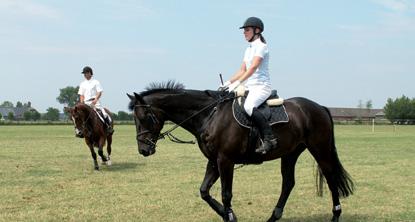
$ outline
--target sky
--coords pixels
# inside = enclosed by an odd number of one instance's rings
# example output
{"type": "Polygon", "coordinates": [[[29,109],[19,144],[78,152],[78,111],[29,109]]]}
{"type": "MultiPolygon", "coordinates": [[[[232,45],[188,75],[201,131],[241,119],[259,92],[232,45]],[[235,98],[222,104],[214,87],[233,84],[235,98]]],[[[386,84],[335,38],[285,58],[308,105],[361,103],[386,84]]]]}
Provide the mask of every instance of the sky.
{"type": "Polygon", "coordinates": [[[244,50],[248,45],[239,28],[249,16],[261,17],[265,25],[264,36],[267,41],[270,53],[270,72],[272,84],[282,98],[306,97],[322,105],[330,107],[355,107],[370,100],[375,108],[383,108],[388,98],[397,98],[402,96],[415,97],[415,0],[296,0],[255,0],[203,1],[179,0],[175,1],[133,0],[74,0],[70,1],[42,0],[0,0],[0,104],[4,101],[30,103],[40,112],[45,112],[47,108],[52,107],[62,110],[63,106],[56,101],[60,89],[69,86],[78,86],[83,79],[82,69],[86,64],[94,68],[94,78],[100,81],[105,91],[100,102],[114,112],[127,111],[128,98],[125,93],[142,92],[149,83],[175,80],[182,83],[189,89],[217,89],[220,83],[219,72],[227,80],[237,71],[242,62],[244,50]]]}

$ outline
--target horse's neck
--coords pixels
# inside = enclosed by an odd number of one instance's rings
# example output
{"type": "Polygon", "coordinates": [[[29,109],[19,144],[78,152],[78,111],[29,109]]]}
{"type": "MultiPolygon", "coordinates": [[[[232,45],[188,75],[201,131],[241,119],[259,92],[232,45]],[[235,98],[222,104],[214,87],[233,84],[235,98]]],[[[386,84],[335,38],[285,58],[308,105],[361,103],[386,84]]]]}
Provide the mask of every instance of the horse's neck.
{"type": "MultiPolygon", "coordinates": [[[[200,95],[196,95],[189,93],[173,95],[164,98],[164,101],[161,101],[160,105],[162,109],[166,114],[167,119],[181,126],[190,132],[196,134],[198,130],[203,123],[205,119],[211,111],[213,107],[208,108],[207,107],[215,101],[210,97],[204,96],[199,91],[200,95]],[[206,107],[206,110],[199,112],[206,107]]],[[[193,92],[198,92],[197,90],[193,92]]]]}
{"type": "Polygon", "coordinates": [[[83,113],[84,111],[85,116],[84,121],[85,124],[92,124],[90,125],[96,124],[96,120],[98,119],[94,117],[97,117],[97,114],[93,108],[91,108],[85,107],[83,113]]]}

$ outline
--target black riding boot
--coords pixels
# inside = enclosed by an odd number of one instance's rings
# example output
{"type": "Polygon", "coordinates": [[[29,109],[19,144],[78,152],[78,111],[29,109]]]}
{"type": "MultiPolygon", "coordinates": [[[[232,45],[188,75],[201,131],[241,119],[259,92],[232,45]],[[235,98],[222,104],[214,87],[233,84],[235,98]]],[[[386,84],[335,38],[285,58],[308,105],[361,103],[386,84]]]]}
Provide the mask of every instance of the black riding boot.
{"type": "Polygon", "coordinates": [[[259,111],[257,108],[254,108],[251,116],[254,123],[259,129],[260,133],[263,138],[263,142],[261,146],[255,150],[255,152],[265,154],[272,149],[276,147],[277,143],[277,139],[275,138],[274,138],[271,127],[265,117],[259,111]]]}
{"type": "Polygon", "coordinates": [[[105,120],[106,124],[106,131],[108,135],[112,134],[114,132],[110,119],[109,121],[109,117],[108,116],[105,120]]]}

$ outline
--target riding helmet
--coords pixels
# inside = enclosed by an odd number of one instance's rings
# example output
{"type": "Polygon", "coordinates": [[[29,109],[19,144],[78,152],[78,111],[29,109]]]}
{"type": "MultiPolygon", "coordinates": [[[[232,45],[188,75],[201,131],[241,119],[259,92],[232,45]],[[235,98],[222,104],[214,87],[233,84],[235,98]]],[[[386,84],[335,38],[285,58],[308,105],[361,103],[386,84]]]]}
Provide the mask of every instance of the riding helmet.
{"type": "Polygon", "coordinates": [[[260,29],[260,33],[264,31],[264,25],[260,18],[254,17],[250,17],[244,22],[243,26],[240,27],[240,29],[242,29],[246,27],[255,27],[260,29]]]}
{"type": "Polygon", "coordinates": [[[86,65],[83,69],[82,73],[84,74],[87,73],[91,73],[89,74],[93,75],[93,71],[91,67],[87,66],[86,65]]]}

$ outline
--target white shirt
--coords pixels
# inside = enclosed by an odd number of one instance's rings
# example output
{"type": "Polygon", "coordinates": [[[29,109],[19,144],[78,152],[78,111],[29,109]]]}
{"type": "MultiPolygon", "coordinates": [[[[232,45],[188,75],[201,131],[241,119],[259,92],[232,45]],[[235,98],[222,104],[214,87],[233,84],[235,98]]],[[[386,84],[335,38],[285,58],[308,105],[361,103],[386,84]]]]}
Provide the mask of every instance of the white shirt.
{"type": "Polygon", "coordinates": [[[271,86],[269,72],[269,52],[266,44],[261,41],[259,37],[249,45],[245,51],[243,62],[244,61],[246,65],[246,68],[249,69],[252,64],[253,59],[256,55],[262,58],[262,62],[261,63],[255,72],[247,79],[246,84],[245,84],[248,89],[250,87],[248,86],[262,85],[271,86]]]}
{"type": "Polygon", "coordinates": [[[86,79],[82,82],[81,82],[78,93],[79,95],[83,95],[84,97],[84,101],[86,102],[92,99],[92,98],[96,98],[98,92],[102,92],[103,90],[102,86],[101,85],[98,80],[91,78],[90,80],[86,80],[86,79]]]}

